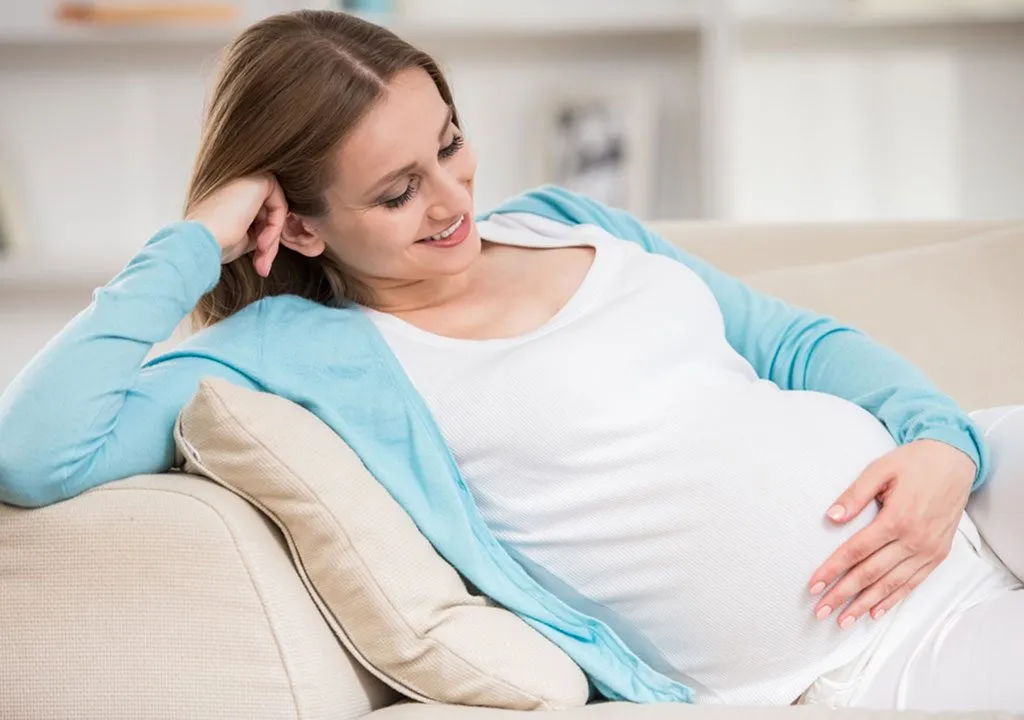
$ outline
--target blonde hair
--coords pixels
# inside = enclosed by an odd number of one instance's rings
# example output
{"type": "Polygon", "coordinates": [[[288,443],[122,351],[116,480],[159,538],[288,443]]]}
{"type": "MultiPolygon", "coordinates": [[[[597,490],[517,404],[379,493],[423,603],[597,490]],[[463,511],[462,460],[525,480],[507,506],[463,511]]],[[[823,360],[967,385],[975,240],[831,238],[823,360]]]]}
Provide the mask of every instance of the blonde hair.
{"type": "MultiPolygon", "coordinates": [[[[268,17],[243,31],[227,49],[206,110],[199,149],[187,194],[186,211],[233,179],[257,173],[273,173],[282,187],[290,211],[305,217],[323,217],[328,211],[325,192],[334,179],[336,151],[341,142],[380,97],[390,79],[401,70],[420,67],[431,77],[444,101],[455,111],[450,89],[436,61],[386,29],[341,12],[307,10],[268,17]]],[[[312,259],[282,246],[267,279],[257,274],[248,255],[223,266],[219,283],[197,303],[192,322],[198,328],[216,323],[263,297],[292,293],[327,305],[339,305],[348,300],[365,301],[365,291],[329,252],[312,259]]]]}

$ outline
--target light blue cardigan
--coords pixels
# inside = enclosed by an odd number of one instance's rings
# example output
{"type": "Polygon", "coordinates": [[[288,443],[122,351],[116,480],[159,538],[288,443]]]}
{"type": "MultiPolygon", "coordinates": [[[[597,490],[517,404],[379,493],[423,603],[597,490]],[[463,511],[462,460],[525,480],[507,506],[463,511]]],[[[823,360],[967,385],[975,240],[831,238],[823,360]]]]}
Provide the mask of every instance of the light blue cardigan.
{"type": "MultiPolygon", "coordinates": [[[[142,365],[153,343],[164,340],[219,278],[220,250],[208,231],[196,223],[180,222],[163,229],[21,373],[0,397],[0,502],[36,507],[69,498],[97,485],[134,474],[166,471],[173,463],[172,425],[202,376],[220,376],[247,387],[283,395],[311,410],[341,435],[406,510],[440,553],[482,592],[513,611],[566,651],[584,670],[603,696],[639,702],[691,700],[690,689],[645,665],[606,625],[575,610],[539,586],[493,537],[481,517],[427,407],[370,320],[358,308],[330,308],[292,296],[265,299],[189,339],[172,352],[142,365]]],[[[692,267],[706,282],[721,306],[729,342],[759,373],[785,389],[812,389],[849,399],[876,415],[900,443],[928,437],[959,447],[978,463],[977,485],[985,478],[986,459],[981,437],[969,418],[909,364],[854,330],[760,294],[663,241],[631,216],[558,188],[542,188],[514,198],[490,213],[531,213],[569,224],[589,223],[692,267]]]]}

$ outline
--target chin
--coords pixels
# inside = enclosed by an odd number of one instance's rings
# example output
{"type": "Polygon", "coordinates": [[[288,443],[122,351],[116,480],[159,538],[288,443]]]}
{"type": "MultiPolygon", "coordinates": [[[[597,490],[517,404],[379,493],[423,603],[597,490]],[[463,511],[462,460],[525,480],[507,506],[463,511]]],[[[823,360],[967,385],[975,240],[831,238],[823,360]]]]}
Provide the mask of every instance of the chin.
{"type": "Polygon", "coordinates": [[[462,243],[458,246],[454,248],[450,258],[451,266],[451,270],[450,274],[456,274],[467,271],[481,254],[482,244],[481,238],[474,222],[470,232],[462,243]]]}

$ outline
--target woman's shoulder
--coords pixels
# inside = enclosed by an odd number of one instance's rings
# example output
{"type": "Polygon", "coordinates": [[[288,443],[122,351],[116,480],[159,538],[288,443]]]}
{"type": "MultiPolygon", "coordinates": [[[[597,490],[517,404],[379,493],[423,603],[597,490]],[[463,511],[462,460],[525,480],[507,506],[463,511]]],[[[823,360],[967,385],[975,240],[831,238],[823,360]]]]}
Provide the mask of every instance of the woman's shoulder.
{"type": "Polygon", "coordinates": [[[527,227],[551,236],[563,238],[578,238],[581,233],[607,240],[613,238],[639,247],[648,252],[657,251],[651,235],[639,220],[623,210],[608,206],[595,199],[562,187],[545,185],[524,192],[503,201],[491,210],[480,215],[477,222],[527,227]]]}
{"type": "Polygon", "coordinates": [[[172,350],[168,355],[199,355],[237,367],[242,366],[251,368],[301,364],[320,364],[321,358],[337,353],[346,346],[358,345],[367,328],[367,321],[357,307],[331,307],[294,295],[280,295],[264,298],[251,304],[229,317],[190,336],[172,350]]]}
{"type": "Polygon", "coordinates": [[[579,244],[580,235],[587,233],[591,226],[564,223],[539,215],[523,212],[492,214],[485,218],[477,221],[477,226],[482,238],[498,244],[540,248],[551,248],[579,244]]]}
{"type": "Polygon", "coordinates": [[[200,330],[190,338],[190,342],[208,339],[222,342],[228,340],[235,341],[256,337],[270,331],[285,332],[296,323],[302,324],[314,316],[330,309],[316,302],[294,295],[278,295],[266,297],[251,303],[228,317],[200,330]]]}
{"type": "Polygon", "coordinates": [[[609,207],[595,199],[559,186],[543,185],[523,192],[504,200],[492,209],[482,214],[477,220],[489,220],[503,216],[533,216],[569,226],[584,225],[592,225],[608,230],[614,229],[622,211],[609,207]]]}

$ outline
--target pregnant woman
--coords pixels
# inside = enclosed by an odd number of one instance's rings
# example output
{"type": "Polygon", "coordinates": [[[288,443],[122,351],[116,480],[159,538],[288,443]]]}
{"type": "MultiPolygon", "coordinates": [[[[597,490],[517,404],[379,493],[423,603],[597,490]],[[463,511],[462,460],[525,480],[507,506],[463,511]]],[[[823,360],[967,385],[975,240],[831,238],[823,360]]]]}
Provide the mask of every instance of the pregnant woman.
{"type": "MultiPolygon", "coordinates": [[[[298,401],[369,444],[386,448],[389,465],[415,473],[448,451],[482,525],[480,558],[507,552],[533,583],[495,597],[514,611],[559,603],[598,629],[586,637],[548,620],[550,633],[611,697],[739,704],[823,703],[838,706],[1024,710],[1024,591],[1024,533],[1012,525],[1024,508],[1018,446],[1024,427],[1013,407],[968,417],[907,363],[854,330],[759,294],[664,242],[629,216],[555,187],[529,192],[478,218],[473,211],[474,154],[462,130],[448,86],[434,61],[382,28],[340,13],[305,11],[266,19],[247,29],[229,48],[206,117],[184,221],[165,227],[32,362],[0,397],[0,502],[44,506],[130,474],[165,471],[173,464],[172,424],[203,376],[214,375],[298,401]],[[202,330],[171,353],[145,363],[149,350],[190,314],[202,330]],[[413,422],[391,412],[394,387],[425,409],[413,422]],[[355,394],[383,369],[393,368],[391,386],[355,394]],[[964,511],[973,490],[988,499],[973,521],[964,511]],[[989,549],[988,532],[1011,541],[989,549]]],[[[474,582],[479,568],[459,567],[474,582]]]]}

